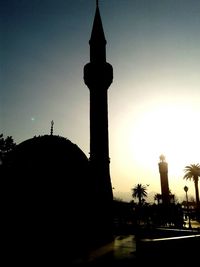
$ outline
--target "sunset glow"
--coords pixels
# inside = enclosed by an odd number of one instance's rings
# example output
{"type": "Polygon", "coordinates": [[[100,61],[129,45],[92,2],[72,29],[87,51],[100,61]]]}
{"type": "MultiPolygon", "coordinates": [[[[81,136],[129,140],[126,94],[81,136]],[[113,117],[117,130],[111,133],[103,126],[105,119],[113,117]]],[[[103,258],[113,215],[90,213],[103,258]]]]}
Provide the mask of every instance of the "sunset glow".
{"type": "MultiPolygon", "coordinates": [[[[199,143],[197,143],[199,132],[198,121],[199,117],[199,113],[195,107],[188,107],[182,104],[174,103],[176,104],[164,103],[166,104],[154,106],[147,108],[146,112],[140,113],[136,119],[134,119],[135,115],[130,113],[125,120],[124,116],[121,129],[117,134],[119,139],[124,141],[118,145],[118,151],[123,151],[122,155],[127,155],[124,157],[116,156],[122,164],[125,170],[123,177],[126,177],[129,184],[133,185],[140,181],[144,184],[150,184],[149,192],[154,189],[160,192],[160,184],[158,168],[159,156],[164,154],[168,163],[169,177],[169,185],[172,191],[179,197],[184,194],[182,188],[186,182],[183,178],[183,170],[186,165],[199,162],[199,143]]],[[[190,193],[192,193],[194,185],[190,182],[190,193]]],[[[117,172],[115,176],[119,176],[117,172]]]]}
{"type": "Polygon", "coordinates": [[[142,162],[146,158],[147,163],[153,156],[157,156],[161,154],[165,154],[171,166],[178,167],[182,166],[192,159],[197,159],[199,152],[194,149],[198,139],[197,137],[198,129],[196,131],[195,129],[198,123],[198,118],[197,114],[194,109],[183,106],[176,104],[178,105],[168,105],[155,108],[146,112],[146,114],[143,114],[134,125],[131,132],[131,147],[130,145],[132,151],[136,150],[135,160],[142,162]],[[138,142],[138,140],[142,140],[142,142],[138,142]]]}

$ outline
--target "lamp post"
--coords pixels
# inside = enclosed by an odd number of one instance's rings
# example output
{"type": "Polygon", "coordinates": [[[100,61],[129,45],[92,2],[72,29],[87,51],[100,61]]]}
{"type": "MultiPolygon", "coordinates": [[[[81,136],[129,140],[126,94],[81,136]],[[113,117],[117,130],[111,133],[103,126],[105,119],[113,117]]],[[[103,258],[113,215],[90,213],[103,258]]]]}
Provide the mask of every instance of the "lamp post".
{"type": "Polygon", "coordinates": [[[191,230],[191,223],[190,218],[189,207],[188,198],[188,194],[187,193],[189,188],[186,186],[184,186],[184,190],[186,194],[186,199],[187,207],[187,211],[189,222],[189,227],[191,230]]]}

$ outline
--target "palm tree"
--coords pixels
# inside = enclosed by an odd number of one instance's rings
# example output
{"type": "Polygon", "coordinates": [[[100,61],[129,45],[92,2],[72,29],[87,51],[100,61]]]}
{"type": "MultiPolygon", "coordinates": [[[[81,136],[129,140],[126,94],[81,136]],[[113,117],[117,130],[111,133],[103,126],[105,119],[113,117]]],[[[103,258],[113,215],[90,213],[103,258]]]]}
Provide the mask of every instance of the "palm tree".
{"type": "Polygon", "coordinates": [[[154,200],[157,201],[157,204],[160,204],[162,199],[162,195],[158,193],[157,192],[154,196],[154,200]]]}
{"type": "Polygon", "coordinates": [[[185,175],[184,175],[183,179],[189,180],[193,180],[194,182],[195,187],[196,203],[198,207],[199,205],[199,194],[198,183],[200,175],[200,166],[197,162],[197,164],[193,164],[189,165],[184,168],[185,175]]]}
{"type": "Polygon", "coordinates": [[[147,190],[146,186],[145,186],[141,184],[137,184],[133,189],[132,187],[132,197],[134,198],[138,198],[139,202],[140,207],[142,204],[142,202],[143,198],[147,197],[147,190]]]}

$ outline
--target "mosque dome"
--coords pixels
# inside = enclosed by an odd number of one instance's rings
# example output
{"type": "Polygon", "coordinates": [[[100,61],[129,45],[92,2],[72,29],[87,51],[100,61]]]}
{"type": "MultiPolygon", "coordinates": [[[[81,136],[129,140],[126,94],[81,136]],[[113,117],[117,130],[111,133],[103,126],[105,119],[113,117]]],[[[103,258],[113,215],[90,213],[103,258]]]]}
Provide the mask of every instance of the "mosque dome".
{"type": "Polygon", "coordinates": [[[35,206],[35,202],[41,203],[46,202],[59,203],[59,206],[68,205],[72,202],[75,206],[75,202],[79,203],[84,201],[89,195],[89,187],[91,190],[91,182],[89,172],[89,160],[80,148],[69,140],[63,137],[52,135],[43,135],[26,140],[16,146],[8,158],[6,174],[9,178],[13,187],[13,195],[17,190],[18,194],[17,198],[22,195],[22,203],[24,198],[31,203],[33,198],[35,206]]]}
{"type": "MultiPolygon", "coordinates": [[[[89,224],[91,211],[89,208],[91,201],[93,190],[89,168],[89,160],[82,150],[75,144],[63,137],[51,135],[44,135],[29,139],[17,145],[7,159],[5,170],[7,185],[6,201],[9,212],[9,217],[10,229],[18,228],[13,233],[20,233],[20,237],[24,244],[29,244],[34,249],[44,246],[46,247],[46,254],[57,250],[57,254],[62,253],[62,249],[66,249],[65,245],[67,239],[71,244],[71,250],[75,246],[74,241],[79,236],[86,238],[87,228],[89,224]],[[84,222],[80,223],[82,218],[84,218],[84,222]],[[39,244],[36,240],[40,240],[39,244]]],[[[15,240],[18,240],[18,235],[15,240]]]]}
{"type": "Polygon", "coordinates": [[[27,164],[27,167],[32,167],[36,168],[38,163],[40,168],[44,165],[44,167],[48,167],[48,165],[43,164],[50,164],[49,169],[54,169],[54,164],[57,167],[66,167],[65,172],[67,172],[67,168],[69,168],[78,164],[87,165],[88,160],[86,156],[78,146],[69,140],[65,138],[60,136],[50,135],[46,135],[42,136],[34,137],[24,141],[16,146],[12,154],[15,160],[13,163],[16,165],[21,166],[27,164]]]}
{"type": "Polygon", "coordinates": [[[69,140],[65,138],[60,136],[50,135],[43,135],[26,140],[16,146],[12,152],[9,158],[9,166],[12,166],[12,174],[16,176],[18,181],[23,178],[26,182],[30,179],[34,181],[38,180],[42,185],[42,181],[48,181],[48,182],[62,180],[70,184],[71,183],[82,179],[79,177],[85,176],[85,180],[87,180],[88,159],[84,153],[77,145],[73,143],[69,140]]]}

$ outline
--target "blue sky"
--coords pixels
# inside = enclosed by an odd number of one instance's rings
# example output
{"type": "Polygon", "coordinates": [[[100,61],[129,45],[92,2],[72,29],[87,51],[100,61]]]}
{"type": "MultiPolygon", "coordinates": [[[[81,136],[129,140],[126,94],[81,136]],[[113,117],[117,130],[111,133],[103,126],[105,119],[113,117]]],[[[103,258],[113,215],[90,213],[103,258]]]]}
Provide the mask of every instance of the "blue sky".
{"type": "MultiPolygon", "coordinates": [[[[200,99],[200,1],[196,0],[99,0],[100,10],[107,42],[107,61],[113,65],[114,73],[114,80],[108,92],[109,108],[109,131],[112,185],[115,189],[114,194],[125,199],[131,198],[131,189],[136,183],[150,184],[148,191],[155,193],[160,193],[160,183],[158,169],[159,154],[164,153],[169,164],[169,183],[171,191],[179,197],[185,197],[183,188],[186,183],[189,187],[189,196],[194,196],[193,182],[183,181],[183,168],[188,164],[200,162],[199,125],[200,109],[199,105],[200,99]]],[[[95,0],[90,0],[0,0],[1,17],[0,56],[1,60],[0,95],[0,124],[1,132],[6,136],[11,134],[17,143],[36,135],[49,134],[51,120],[54,120],[54,133],[68,138],[79,146],[88,157],[89,149],[89,91],[83,80],[83,67],[89,60],[89,42],[95,10],[95,0]]]]}

